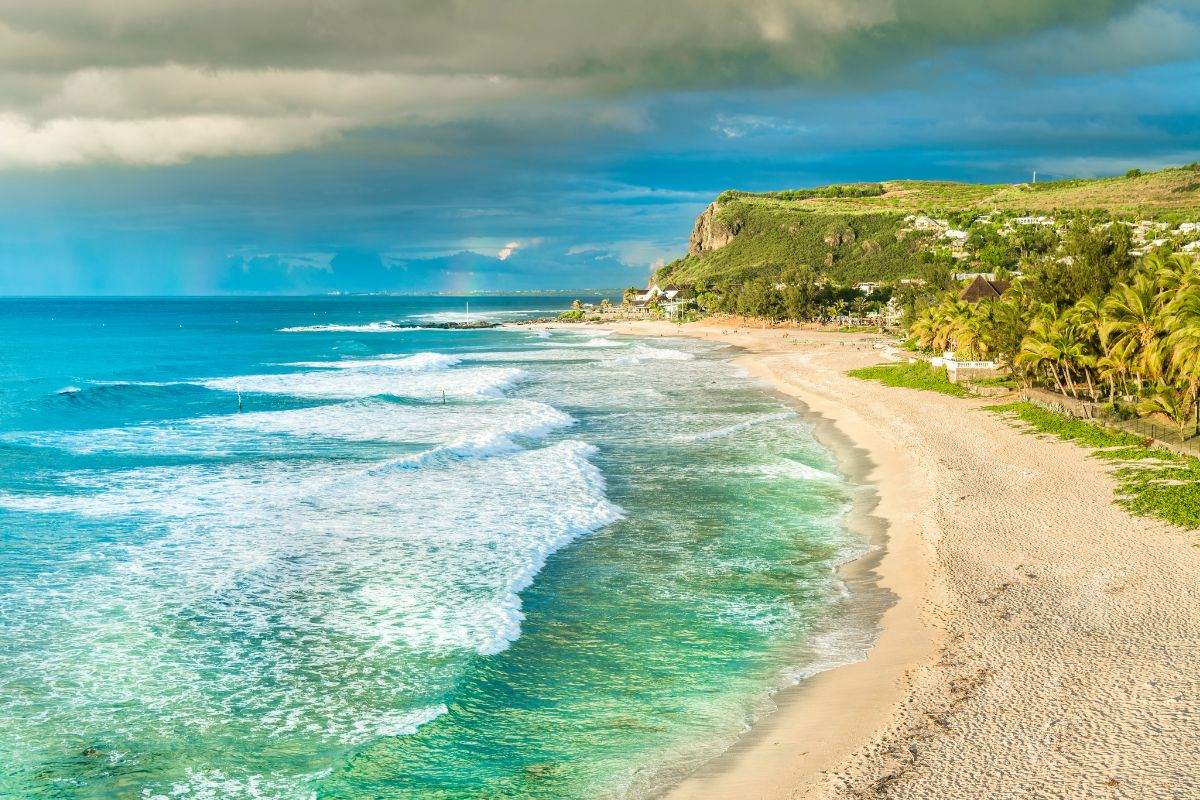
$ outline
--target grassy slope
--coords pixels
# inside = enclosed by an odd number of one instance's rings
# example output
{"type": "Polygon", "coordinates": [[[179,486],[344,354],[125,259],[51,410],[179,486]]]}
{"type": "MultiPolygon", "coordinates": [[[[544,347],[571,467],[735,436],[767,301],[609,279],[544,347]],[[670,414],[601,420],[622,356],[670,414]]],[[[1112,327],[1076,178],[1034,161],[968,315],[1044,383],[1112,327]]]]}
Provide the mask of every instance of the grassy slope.
{"type": "Polygon", "coordinates": [[[1133,177],[1070,180],[1035,184],[1001,185],[969,184],[928,181],[884,181],[884,194],[872,197],[818,197],[790,200],[760,195],[741,195],[723,205],[717,219],[740,223],[741,230],[730,244],[718,250],[680,259],[663,270],[659,280],[688,283],[719,280],[739,281],[762,275],[776,275],[800,265],[810,265],[841,284],[866,280],[886,280],[913,275],[914,252],[920,247],[920,237],[911,235],[898,242],[896,236],[906,215],[924,213],[940,216],[970,216],[995,209],[1011,212],[1052,214],[1059,210],[1097,210],[1132,218],[1152,217],[1171,220],[1200,219],[1200,169],[1176,168],[1133,177]],[[843,233],[830,245],[826,237],[843,233]]]}
{"type": "Polygon", "coordinates": [[[1186,167],[1163,170],[1138,176],[1067,180],[1032,184],[971,184],[931,181],[890,181],[882,183],[886,193],[875,197],[846,198],[824,197],[787,201],[764,197],[752,197],[756,201],[813,212],[850,214],[889,211],[903,213],[946,213],[965,210],[986,211],[994,209],[1025,212],[1052,212],[1057,209],[1100,209],[1119,214],[1154,217],[1200,209],[1200,170],[1186,167]]]}
{"type": "Polygon", "coordinates": [[[758,198],[740,198],[725,205],[718,214],[718,220],[740,223],[741,230],[729,245],[698,258],[690,257],[673,265],[671,281],[690,283],[723,279],[739,281],[764,273],[778,274],[800,265],[808,265],[821,270],[840,282],[863,280],[873,277],[890,278],[903,277],[920,245],[920,236],[912,236],[898,242],[896,234],[904,226],[903,215],[891,213],[811,213],[790,208],[785,201],[764,201],[758,198]],[[824,266],[830,252],[833,256],[833,266],[824,266]],[[825,238],[835,236],[838,243],[830,245],[825,238]]]}

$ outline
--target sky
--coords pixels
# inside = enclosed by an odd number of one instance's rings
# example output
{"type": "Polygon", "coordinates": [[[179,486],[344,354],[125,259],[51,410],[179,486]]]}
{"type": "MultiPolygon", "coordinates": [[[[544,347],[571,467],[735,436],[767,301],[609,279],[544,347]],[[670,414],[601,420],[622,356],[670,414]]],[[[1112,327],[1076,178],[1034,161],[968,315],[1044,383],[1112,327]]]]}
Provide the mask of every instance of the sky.
{"type": "Polygon", "coordinates": [[[653,269],[684,254],[694,217],[724,189],[763,191],[854,181],[914,178],[994,182],[1104,175],[1200,160],[1200,0],[837,0],[54,0],[0,0],[0,295],[184,295],[602,288],[644,285],[653,269]]]}

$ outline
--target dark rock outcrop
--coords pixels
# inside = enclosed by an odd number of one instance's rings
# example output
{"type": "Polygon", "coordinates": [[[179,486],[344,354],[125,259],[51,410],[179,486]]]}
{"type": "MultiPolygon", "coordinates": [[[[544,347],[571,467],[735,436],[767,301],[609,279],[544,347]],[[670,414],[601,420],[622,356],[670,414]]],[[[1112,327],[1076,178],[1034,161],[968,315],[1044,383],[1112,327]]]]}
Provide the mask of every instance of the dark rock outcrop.
{"type": "Polygon", "coordinates": [[[725,221],[717,217],[722,207],[719,202],[714,202],[708,206],[702,214],[698,217],[689,241],[689,255],[698,256],[703,253],[718,250],[730,243],[742,228],[741,220],[725,221]]]}

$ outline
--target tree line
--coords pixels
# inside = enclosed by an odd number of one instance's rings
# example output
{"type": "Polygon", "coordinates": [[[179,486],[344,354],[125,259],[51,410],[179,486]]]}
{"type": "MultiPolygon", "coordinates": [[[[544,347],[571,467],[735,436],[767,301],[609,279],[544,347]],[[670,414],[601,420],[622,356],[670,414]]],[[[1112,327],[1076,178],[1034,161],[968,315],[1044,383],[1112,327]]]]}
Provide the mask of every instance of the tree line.
{"type": "Polygon", "coordinates": [[[771,321],[814,322],[827,320],[846,315],[864,319],[868,313],[881,311],[892,295],[892,287],[881,287],[869,294],[864,294],[856,288],[834,284],[824,279],[811,267],[801,267],[784,274],[777,280],[758,278],[739,283],[722,282],[698,284],[695,288],[697,304],[708,312],[737,314],[771,321]]]}
{"type": "Polygon", "coordinates": [[[995,359],[1028,386],[1042,384],[1070,397],[1111,404],[1115,411],[1164,416],[1174,421],[1182,441],[1189,425],[1200,424],[1200,265],[1187,256],[1154,254],[1126,270],[1109,271],[1093,269],[1086,256],[1069,264],[1056,264],[1029,278],[1018,278],[1001,297],[969,303],[951,294],[918,314],[909,331],[918,345],[937,351],[952,350],[969,358],[995,359]],[[1057,271],[1077,270],[1074,282],[1057,271]]]}

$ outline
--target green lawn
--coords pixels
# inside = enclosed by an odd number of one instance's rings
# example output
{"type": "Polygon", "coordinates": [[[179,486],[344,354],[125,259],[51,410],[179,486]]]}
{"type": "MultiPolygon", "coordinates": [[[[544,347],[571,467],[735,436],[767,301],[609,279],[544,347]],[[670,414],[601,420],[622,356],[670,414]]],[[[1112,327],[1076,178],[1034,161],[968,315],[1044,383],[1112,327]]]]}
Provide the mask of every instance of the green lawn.
{"type": "Polygon", "coordinates": [[[982,387],[997,387],[1011,389],[1017,389],[1017,384],[1014,378],[1010,376],[994,376],[996,377],[976,378],[970,379],[970,383],[975,386],[982,387]]]}
{"type": "Polygon", "coordinates": [[[847,373],[851,377],[867,380],[874,380],[889,386],[911,388],[937,392],[958,397],[970,396],[969,392],[949,381],[944,367],[934,371],[927,362],[919,360],[915,363],[887,364],[852,370],[847,373]]]}
{"type": "Polygon", "coordinates": [[[1200,459],[1149,446],[1146,441],[1135,435],[1057,414],[1028,403],[1020,402],[986,407],[990,411],[1002,414],[1015,420],[1030,433],[1048,434],[1093,450],[1092,456],[1120,463],[1113,474],[1119,482],[1116,503],[1137,516],[1154,516],[1180,526],[1195,529],[1200,527],[1200,459]]]}

